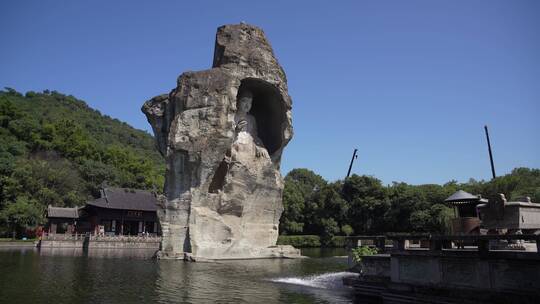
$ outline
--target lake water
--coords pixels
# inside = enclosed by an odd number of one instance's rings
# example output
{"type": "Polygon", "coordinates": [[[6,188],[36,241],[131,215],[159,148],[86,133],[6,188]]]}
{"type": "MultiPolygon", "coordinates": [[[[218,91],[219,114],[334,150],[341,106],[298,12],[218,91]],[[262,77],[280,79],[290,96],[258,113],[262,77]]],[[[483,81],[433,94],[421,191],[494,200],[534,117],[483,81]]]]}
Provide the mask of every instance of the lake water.
{"type": "Polygon", "coordinates": [[[5,303],[256,303],[260,304],[273,303],[351,303],[355,301],[351,289],[342,285],[342,277],[355,275],[347,272],[347,259],[342,257],[346,252],[342,249],[303,249],[303,254],[312,257],[307,259],[244,260],[207,263],[194,263],[151,259],[152,252],[138,251],[112,251],[102,250],[91,252],[76,250],[1,249],[0,254],[0,302],[5,303]]]}

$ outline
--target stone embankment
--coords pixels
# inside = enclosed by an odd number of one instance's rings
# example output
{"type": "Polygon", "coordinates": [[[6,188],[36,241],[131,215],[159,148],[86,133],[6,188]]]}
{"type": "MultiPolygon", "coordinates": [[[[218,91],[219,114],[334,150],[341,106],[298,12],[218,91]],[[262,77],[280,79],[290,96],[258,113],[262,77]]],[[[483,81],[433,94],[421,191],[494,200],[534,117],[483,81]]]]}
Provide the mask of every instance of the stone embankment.
{"type": "Polygon", "coordinates": [[[92,249],[152,249],[159,250],[161,241],[161,237],[147,236],[99,236],[79,234],[68,235],[62,234],[51,234],[49,235],[44,235],[39,245],[42,248],[69,248],[92,249]]]}
{"type": "Polygon", "coordinates": [[[36,247],[38,243],[38,241],[0,241],[0,248],[23,248],[21,247],[27,248],[36,247]]]}

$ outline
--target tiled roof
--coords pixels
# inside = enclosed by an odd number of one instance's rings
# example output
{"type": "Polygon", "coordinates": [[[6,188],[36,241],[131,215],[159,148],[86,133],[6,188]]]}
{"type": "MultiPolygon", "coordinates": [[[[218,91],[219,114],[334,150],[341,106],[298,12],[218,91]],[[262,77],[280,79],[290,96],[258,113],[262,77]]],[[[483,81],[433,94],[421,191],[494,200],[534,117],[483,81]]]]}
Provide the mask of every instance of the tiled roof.
{"type": "Polygon", "coordinates": [[[121,188],[106,187],[102,193],[102,197],[86,203],[88,205],[103,208],[113,209],[128,210],[151,211],[157,211],[157,198],[153,193],[146,191],[121,188]]]}
{"type": "Polygon", "coordinates": [[[469,193],[462,190],[459,190],[453,194],[445,200],[445,202],[450,203],[454,203],[473,202],[478,201],[481,199],[477,196],[469,193]]]}
{"type": "Polygon", "coordinates": [[[69,208],[56,207],[48,206],[47,213],[47,217],[50,218],[70,218],[74,219],[79,218],[78,209],[77,207],[69,208]]]}

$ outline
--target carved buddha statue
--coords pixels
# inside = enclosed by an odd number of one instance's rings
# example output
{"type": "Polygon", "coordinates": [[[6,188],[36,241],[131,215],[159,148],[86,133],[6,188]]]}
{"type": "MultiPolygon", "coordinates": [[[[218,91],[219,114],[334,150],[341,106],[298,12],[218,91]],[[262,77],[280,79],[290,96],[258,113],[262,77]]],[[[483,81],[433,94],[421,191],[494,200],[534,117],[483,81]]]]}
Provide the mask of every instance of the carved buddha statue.
{"type": "Polygon", "coordinates": [[[252,106],[253,94],[249,91],[246,90],[239,93],[238,96],[237,112],[235,118],[236,128],[235,126],[236,135],[235,142],[244,145],[254,144],[255,156],[269,158],[269,155],[262,141],[258,136],[256,119],[253,115],[249,114],[252,106]]]}

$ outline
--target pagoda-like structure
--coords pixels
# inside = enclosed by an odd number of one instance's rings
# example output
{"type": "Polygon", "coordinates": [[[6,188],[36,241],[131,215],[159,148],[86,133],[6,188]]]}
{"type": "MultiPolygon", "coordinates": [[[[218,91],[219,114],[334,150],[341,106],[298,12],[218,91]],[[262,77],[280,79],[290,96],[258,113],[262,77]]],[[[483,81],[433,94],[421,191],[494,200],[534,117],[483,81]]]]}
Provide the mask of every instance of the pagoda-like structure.
{"type": "Polygon", "coordinates": [[[462,190],[459,190],[446,199],[445,203],[452,205],[454,210],[455,217],[452,221],[452,234],[479,234],[481,221],[478,212],[477,206],[483,203],[487,203],[487,199],[482,199],[480,195],[474,195],[462,190]]]}

